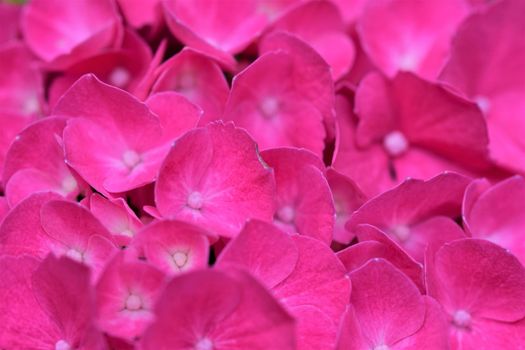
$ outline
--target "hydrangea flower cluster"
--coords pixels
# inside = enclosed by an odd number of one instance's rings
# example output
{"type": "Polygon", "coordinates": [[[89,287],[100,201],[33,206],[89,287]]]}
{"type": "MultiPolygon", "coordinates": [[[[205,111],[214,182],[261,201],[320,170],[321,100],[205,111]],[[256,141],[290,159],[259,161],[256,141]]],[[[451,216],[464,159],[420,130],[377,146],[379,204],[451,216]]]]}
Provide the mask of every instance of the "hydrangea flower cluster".
{"type": "Polygon", "coordinates": [[[412,350],[512,350],[525,348],[525,108],[525,0],[30,0],[0,3],[0,349],[13,350],[412,350]]]}

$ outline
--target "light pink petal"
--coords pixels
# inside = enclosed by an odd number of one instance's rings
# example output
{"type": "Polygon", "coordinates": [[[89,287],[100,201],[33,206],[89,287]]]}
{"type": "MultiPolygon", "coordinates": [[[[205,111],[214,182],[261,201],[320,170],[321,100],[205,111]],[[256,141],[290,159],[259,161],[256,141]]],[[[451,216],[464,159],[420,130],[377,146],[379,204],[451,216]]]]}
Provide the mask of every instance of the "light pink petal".
{"type": "Polygon", "coordinates": [[[275,187],[273,173],[260,159],[254,142],[244,130],[237,128],[232,123],[224,124],[218,121],[203,128],[194,129],[178,139],[163,163],[155,189],[155,198],[158,210],[165,217],[187,221],[201,226],[215,234],[228,237],[235,236],[249,218],[271,220],[275,209],[274,199],[275,187]]]}
{"type": "Polygon", "coordinates": [[[106,344],[101,332],[96,327],[94,321],[95,300],[93,291],[90,285],[90,274],[88,268],[66,257],[59,258],[49,255],[39,266],[32,276],[32,284],[36,298],[43,309],[47,312],[48,316],[57,326],[60,332],[60,338],[55,340],[57,345],[61,342],[69,344],[74,344],[80,349],[107,349],[106,344]]]}
{"type": "Polygon", "coordinates": [[[155,309],[157,319],[150,328],[146,330],[141,342],[142,348],[146,350],[167,346],[175,350],[193,348],[212,349],[230,349],[234,350],[249,349],[260,350],[272,348],[287,350],[295,349],[295,336],[294,321],[271,296],[265,289],[246,273],[239,271],[224,272],[216,270],[204,270],[193,272],[176,277],[168,284],[155,309]]]}
{"type": "Polygon", "coordinates": [[[405,275],[383,259],[375,259],[350,274],[352,282],[352,292],[351,301],[353,306],[364,337],[368,340],[369,346],[373,348],[381,345],[392,346],[397,342],[417,332],[422,326],[424,322],[426,305],[424,300],[417,288],[405,275]]]}
{"type": "Polygon", "coordinates": [[[326,178],[330,186],[332,192],[336,214],[336,220],[334,230],[334,240],[341,243],[348,242],[350,233],[344,227],[351,214],[366,202],[367,198],[361,190],[353,180],[331,168],[326,170],[326,178]]]}
{"type": "Polygon", "coordinates": [[[310,152],[305,150],[293,148],[280,148],[265,151],[261,153],[264,160],[274,170],[277,187],[277,210],[274,216],[275,223],[285,230],[291,233],[295,232],[316,238],[330,245],[334,228],[335,210],[332,195],[327,181],[324,175],[324,166],[320,159],[310,152]]]}
{"type": "Polygon", "coordinates": [[[363,350],[369,348],[368,341],[363,335],[359,323],[359,321],[356,316],[354,307],[350,304],[349,304],[344,314],[343,314],[337,338],[337,343],[336,350],[363,350]]]}
{"type": "Polygon", "coordinates": [[[118,243],[125,246],[129,244],[131,240],[143,225],[134,212],[129,207],[127,203],[121,197],[113,200],[105,198],[97,194],[93,194],[90,198],[90,211],[107,229],[114,237],[118,243]]]}
{"type": "Polygon", "coordinates": [[[193,270],[207,267],[209,258],[210,243],[207,232],[200,228],[184,222],[163,220],[151,223],[142,229],[134,239],[132,246],[143,251],[145,257],[148,262],[170,276],[193,270]]]}
{"type": "Polygon", "coordinates": [[[89,73],[93,73],[101,80],[109,84],[128,91],[133,91],[137,86],[145,75],[152,58],[151,50],[143,39],[133,32],[127,29],[124,36],[122,47],[104,51],[96,55],[91,56],[76,63],[65,71],[64,74],[54,79],[49,89],[49,97],[50,105],[54,106],[62,95],[83,75],[89,73]]]}
{"type": "Polygon", "coordinates": [[[165,62],[159,69],[159,76],[152,89],[152,93],[163,91],[175,91],[186,97],[192,102],[201,107],[204,113],[200,124],[204,125],[208,122],[216,120],[222,116],[229,92],[228,84],[219,66],[209,57],[201,53],[190,48],[184,48],[182,51],[165,62]]]}
{"type": "Polygon", "coordinates": [[[59,195],[51,192],[33,194],[12,208],[0,224],[0,254],[13,255],[30,255],[44,259],[51,250],[52,239],[46,234],[41,225],[40,211],[42,206],[49,201],[60,198],[59,195]]]}
{"type": "Polygon", "coordinates": [[[48,315],[40,306],[34,296],[31,284],[31,276],[38,267],[38,260],[29,256],[17,257],[3,255],[0,259],[0,269],[2,277],[0,281],[0,296],[2,300],[0,304],[0,320],[2,327],[0,334],[0,347],[8,349],[50,348],[54,347],[59,331],[58,327],[49,319],[48,315]]]}
{"type": "Polygon", "coordinates": [[[231,55],[240,52],[252,42],[266,26],[268,20],[264,13],[258,9],[259,5],[257,1],[251,0],[229,0],[225,1],[217,0],[188,0],[176,1],[168,0],[163,2],[165,17],[169,28],[174,36],[188,46],[210,55],[229,67],[233,66],[235,62],[231,55]]]}
{"type": "Polygon", "coordinates": [[[504,249],[488,241],[476,239],[462,239],[446,244],[433,255],[430,253],[427,257],[427,285],[429,289],[429,294],[437,299],[444,307],[451,317],[460,318],[461,325],[465,319],[477,320],[482,319],[490,319],[500,321],[517,321],[525,316],[525,269],[516,258],[504,249]]]}
{"type": "MultiPolygon", "coordinates": [[[[523,233],[525,229],[525,219],[523,214],[523,210],[525,203],[525,180],[520,176],[516,175],[497,184],[479,194],[479,197],[474,200],[467,212],[464,212],[464,220],[467,225],[472,236],[476,238],[483,238],[500,245],[505,248],[510,250],[521,262],[525,261],[525,246],[523,243],[523,233]]],[[[473,187],[477,183],[472,183],[469,187],[470,191],[466,193],[472,193],[473,187]]],[[[466,196],[465,201],[470,200],[466,196]]]]}
{"type": "Polygon", "coordinates": [[[381,258],[387,260],[411,279],[421,292],[425,292],[424,279],[422,265],[416,261],[400,247],[379,230],[373,226],[364,224],[356,227],[356,233],[360,242],[338,252],[337,256],[345,266],[349,273],[359,268],[369,261],[375,258],[381,258]]]}
{"type": "Polygon", "coordinates": [[[153,308],[163,288],[165,275],[159,270],[145,262],[125,260],[122,252],[107,264],[98,281],[96,287],[98,323],[102,330],[114,336],[132,340],[141,335],[146,327],[153,321],[153,308]]]}
{"type": "Polygon", "coordinates": [[[425,321],[422,327],[415,334],[404,339],[394,345],[391,349],[398,350],[425,349],[432,350],[441,350],[449,348],[448,335],[448,321],[441,305],[431,297],[425,296],[423,298],[426,305],[426,310],[425,321]]]}
{"type": "Polygon", "coordinates": [[[284,52],[271,52],[263,55],[235,77],[232,85],[232,89],[225,108],[224,119],[234,121],[238,126],[246,128],[258,143],[262,149],[289,146],[307,148],[320,157],[324,148],[325,131],[323,125],[323,116],[320,111],[307,97],[323,82],[313,82],[309,85],[303,84],[299,77],[301,70],[307,70],[306,67],[297,65],[292,55],[284,52]]]}
{"type": "Polygon", "coordinates": [[[217,267],[227,266],[231,264],[245,268],[268,288],[271,289],[284,280],[295,270],[299,256],[299,252],[297,247],[293,240],[288,235],[271,224],[255,220],[248,222],[238,236],[228,243],[219,256],[216,263],[217,267]]]}
{"type": "Polygon", "coordinates": [[[365,5],[361,16],[358,20],[358,31],[366,51],[375,63],[385,74],[392,76],[399,71],[410,71],[415,72],[426,78],[435,78],[444,64],[449,52],[451,39],[457,27],[461,21],[468,13],[468,8],[464,2],[459,0],[412,2],[407,2],[391,0],[370,1],[365,5]]]}
{"type": "Polygon", "coordinates": [[[110,0],[99,1],[95,3],[85,0],[77,1],[73,3],[64,3],[60,1],[36,0],[24,8],[21,24],[24,37],[29,46],[37,56],[47,62],[55,64],[57,68],[67,66],[81,58],[85,57],[113,44],[122,30],[120,20],[115,3],[110,0]]]}
{"type": "Polygon", "coordinates": [[[4,44],[0,50],[0,105],[2,111],[29,117],[42,115],[45,107],[43,74],[37,65],[36,61],[24,44],[15,41],[4,44]]]}

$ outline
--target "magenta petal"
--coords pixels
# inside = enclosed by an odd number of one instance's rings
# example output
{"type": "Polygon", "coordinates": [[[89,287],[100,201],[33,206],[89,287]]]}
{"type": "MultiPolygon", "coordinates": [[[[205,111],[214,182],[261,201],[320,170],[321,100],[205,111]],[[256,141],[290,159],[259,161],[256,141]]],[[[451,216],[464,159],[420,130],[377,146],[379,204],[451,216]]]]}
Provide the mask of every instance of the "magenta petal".
{"type": "Polygon", "coordinates": [[[446,244],[433,255],[431,253],[427,258],[427,285],[429,289],[429,294],[437,299],[452,317],[459,317],[457,313],[472,320],[483,319],[512,322],[525,317],[525,269],[516,258],[502,248],[488,241],[476,239],[460,239],[446,244]]]}
{"type": "Polygon", "coordinates": [[[132,246],[143,251],[145,257],[148,262],[169,276],[196,269],[205,268],[208,264],[210,244],[207,232],[200,228],[184,222],[163,220],[152,222],[141,230],[133,240],[132,246]]]}
{"type": "Polygon", "coordinates": [[[424,323],[426,306],[423,298],[415,285],[402,273],[385,260],[375,258],[359,269],[350,274],[353,286],[351,300],[353,306],[364,337],[368,340],[369,346],[373,348],[382,345],[391,346],[403,339],[412,335],[420,329],[424,323]]]}
{"type": "Polygon", "coordinates": [[[169,283],[155,308],[156,319],[150,328],[146,330],[141,342],[142,348],[146,350],[159,348],[165,346],[175,350],[191,348],[219,348],[264,350],[272,348],[287,350],[295,349],[295,332],[293,320],[259,283],[246,273],[239,271],[226,272],[215,270],[204,270],[193,272],[176,277],[169,283]]]}
{"type": "Polygon", "coordinates": [[[152,266],[140,261],[125,261],[124,255],[121,253],[107,264],[96,285],[98,323],[102,330],[114,336],[132,340],[141,335],[146,327],[153,321],[153,308],[164,284],[164,273],[152,266]]]}
{"type": "Polygon", "coordinates": [[[297,246],[289,236],[271,224],[260,221],[253,220],[248,222],[236,238],[231,241],[221,253],[217,261],[217,266],[227,266],[231,264],[246,268],[268,288],[273,288],[288,277],[296,267],[299,254],[297,246]]]}
{"type": "Polygon", "coordinates": [[[229,237],[234,236],[240,231],[246,220],[252,218],[264,220],[270,220],[274,212],[274,194],[275,188],[272,171],[261,162],[254,142],[244,130],[237,128],[231,123],[225,124],[218,122],[192,130],[177,140],[163,163],[155,189],[155,198],[158,210],[165,217],[192,222],[218,235],[229,237]]]}

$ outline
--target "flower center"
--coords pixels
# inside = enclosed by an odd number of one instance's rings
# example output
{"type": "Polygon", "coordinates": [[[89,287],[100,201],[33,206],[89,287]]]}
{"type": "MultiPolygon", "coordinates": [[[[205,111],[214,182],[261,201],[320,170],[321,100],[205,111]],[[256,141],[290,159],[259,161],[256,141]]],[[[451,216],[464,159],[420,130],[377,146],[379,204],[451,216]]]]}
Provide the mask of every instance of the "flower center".
{"type": "Polygon", "coordinates": [[[475,102],[483,113],[485,115],[487,115],[490,109],[491,104],[489,99],[487,97],[483,96],[476,96],[474,99],[475,102]]]}
{"type": "Polygon", "coordinates": [[[67,256],[72,259],[79,262],[83,262],[84,258],[83,256],[83,252],[73,248],[71,248],[66,252],[66,256],[67,256]]]}
{"type": "Polygon", "coordinates": [[[264,117],[268,118],[272,118],[273,117],[278,113],[279,109],[279,102],[276,98],[272,97],[268,97],[263,100],[260,105],[260,109],[264,117]]]}
{"type": "Polygon", "coordinates": [[[125,151],[122,157],[123,162],[128,168],[132,169],[138,165],[141,161],[141,159],[140,155],[136,152],[132,150],[129,150],[125,151]]]}
{"type": "Polygon", "coordinates": [[[34,96],[31,96],[26,99],[23,105],[23,113],[27,115],[32,115],[38,113],[40,110],[40,104],[38,98],[34,96]]]}
{"type": "Polygon", "coordinates": [[[374,350],[389,350],[389,347],[387,345],[383,344],[379,345],[378,345],[374,347],[374,350]]]}
{"type": "Polygon", "coordinates": [[[72,192],[77,189],[77,182],[73,176],[69,175],[68,174],[62,181],[61,185],[62,189],[65,194],[68,194],[72,192]]]}
{"type": "Polygon", "coordinates": [[[188,260],[188,254],[184,252],[180,251],[178,251],[171,255],[174,262],[179,269],[185,266],[188,260]]]}
{"type": "Polygon", "coordinates": [[[201,338],[195,345],[195,350],[213,350],[213,345],[212,341],[208,338],[201,338]]]}
{"type": "Polygon", "coordinates": [[[142,300],[139,296],[132,294],[131,294],[127,297],[126,301],[125,306],[127,310],[134,311],[138,310],[142,308],[142,300]]]}
{"type": "Polygon", "coordinates": [[[70,345],[65,340],[61,339],[62,340],[57,341],[55,345],[55,350],[70,350],[72,349],[70,345]]]}
{"type": "Polygon", "coordinates": [[[383,142],[385,150],[386,148],[387,153],[394,157],[402,154],[407,151],[409,144],[406,138],[402,132],[398,131],[392,131],[384,137],[383,142]]]}
{"type": "Polygon", "coordinates": [[[407,241],[410,236],[410,229],[408,226],[404,225],[398,225],[391,229],[392,234],[401,242],[403,242],[407,241]]]}
{"type": "Polygon", "coordinates": [[[122,67],[117,67],[110,73],[109,78],[109,82],[113,85],[117,87],[122,88],[126,86],[129,82],[131,77],[129,71],[126,69],[122,67]]]}
{"type": "Polygon", "coordinates": [[[453,322],[458,328],[462,328],[467,329],[465,328],[470,328],[471,322],[471,317],[470,313],[465,310],[460,309],[455,312],[453,316],[453,322]]]}
{"type": "Polygon", "coordinates": [[[188,207],[193,208],[191,209],[199,210],[202,208],[203,204],[203,198],[201,193],[196,191],[194,191],[188,196],[187,203],[188,207]]]}
{"type": "Polygon", "coordinates": [[[284,223],[285,223],[289,224],[293,222],[295,218],[295,211],[292,207],[287,205],[279,209],[277,213],[277,218],[284,223]]]}

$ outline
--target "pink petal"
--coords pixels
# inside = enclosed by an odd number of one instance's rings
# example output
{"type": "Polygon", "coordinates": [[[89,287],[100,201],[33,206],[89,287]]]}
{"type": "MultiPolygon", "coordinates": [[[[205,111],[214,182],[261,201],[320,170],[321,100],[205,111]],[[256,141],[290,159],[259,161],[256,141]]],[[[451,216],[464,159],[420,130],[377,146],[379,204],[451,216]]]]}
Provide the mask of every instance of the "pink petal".
{"type": "Polygon", "coordinates": [[[279,148],[265,151],[261,153],[264,160],[274,170],[277,187],[277,209],[274,216],[274,222],[290,233],[295,232],[321,240],[327,244],[331,242],[333,233],[335,210],[332,197],[328,183],[324,175],[324,164],[313,154],[305,150],[290,148],[279,148]]]}
{"type": "Polygon", "coordinates": [[[120,8],[129,25],[137,29],[146,26],[152,26],[161,20],[162,16],[161,5],[161,0],[116,0],[120,8]]]}
{"type": "Polygon", "coordinates": [[[0,33],[0,43],[3,44],[10,41],[14,39],[18,36],[19,32],[19,21],[21,13],[22,7],[16,4],[6,3],[2,3],[0,6],[0,23],[3,23],[2,30],[0,33]]]}
{"type": "Polygon", "coordinates": [[[462,239],[446,244],[433,255],[429,253],[427,257],[427,283],[429,294],[437,299],[452,317],[459,314],[473,320],[484,319],[513,322],[525,317],[525,269],[516,258],[502,248],[488,241],[476,239],[462,239]]]}
{"type": "Polygon", "coordinates": [[[228,84],[219,66],[209,57],[190,48],[184,48],[181,52],[175,55],[165,62],[159,69],[159,76],[152,89],[152,93],[163,91],[175,91],[186,97],[192,102],[201,107],[204,112],[200,125],[204,125],[208,122],[219,119],[222,115],[229,92],[228,84]]]}
{"type": "Polygon", "coordinates": [[[55,349],[61,341],[68,344],[74,344],[80,349],[105,349],[106,345],[103,337],[94,324],[94,311],[95,303],[94,294],[90,286],[90,276],[88,268],[66,257],[59,258],[49,255],[39,266],[32,276],[32,284],[36,298],[41,306],[46,312],[53,323],[58,326],[60,338],[56,339],[55,349]]]}
{"type": "Polygon", "coordinates": [[[148,325],[154,320],[153,307],[162,291],[165,275],[159,270],[152,266],[140,261],[125,261],[124,256],[121,252],[111,261],[107,264],[96,285],[98,323],[103,331],[115,336],[130,340],[140,336],[148,325]]]}
{"type": "Polygon", "coordinates": [[[224,113],[224,118],[235,122],[238,126],[246,128],[263,149],[287,146],[306,148],[320,156],[324,147],[324,141],[325,133],[323,125],[323,114],[308,100],[307,96],[317,89],[317,81],[314,86],[304,84],[300,79],[300,71],[308,68],[297,65],[292,55],[284,52],[274,52],[264,54],[234,78],[230,95],[224,113]]]}
{"type": "MultiPolygon", "coordinates": [[[[2,129],[0,131],[0,174],[2,174],[4,170],[5,158],[8,150],[11,144],[15,139],[17,135],[21,130],[28,125],[30,121],[26,117],[17,115],[15,114],[0,112],[0,124],[2,125],[2,129]]],[[[6,187],[0,180],[0,188],[6,187]]]]}
{"type": "Polygon", "coordinates": [[[232,271],[228,273],[216,270],[204,270],[193,272],[176,277],[168,284],[155,309],[156,319],[151,327],[147,329],[141,342],[143,350],[156,349],[163,346],[176,350],[191,347],[226,349],[249,349],[260,350],[272,348],[287,350],[295,349],[295,338],[294,321],[270,295],[265,289],[246,273],[232,271]]]}
{"type": "Polygon", "coordinates": [[[132,246],[140,250],[144,250],[144,255],[147,261],[152,265],[163,271],[167,275],[176,275],[184,272],[207,267],[209,256],[210,244],[207,232],[197,227],[187,223],[179,221],[155,221],[142,229],[134,239],[132,246]]]}
{"type": "Polygon", "coordinates": [[[50,247],[52,240],[42,228],[41,223],[40,211],[42,206],[49,201],[61,198],[56,194],[51,192],[35,193],[22,201],[12,208],[0,224],[0,255],[4,254],[9,255],[30,255],[44,259],[50,251],[50,247]]]}
{"type": "Polygon", "coordinates": [[[369,261],[375,258],[381,258],[388,261],[410,278],[415,285],[419,288],[421,292],[425,292],[424,279],[422,265],[415,260],[409,255],[399,246],[378,229],[370,225],[363,224],[356,227],[356,233],[360,242],[338,252],[337,256],[345,266],[349,273],[359,268],[369,261]]]}
{"type": "Polygon", "coordinates": [[[244,267],[249,271],[268,288],[272,289],[281,282],[285,280],[294,270],[298,261],[299,253],[297,246],[291,238],[272,224],[255,220],[247,222],[242,231],[225,247],[219,256],[216,265],[220,267],[229,265],[230,264],[244,267]]]}
{"type": "Polygon", "coordinates": [[[460,22],[468,13],[468,8],[463,1],[456,0],[415,2],[404,2],[387,0],[368,2],[364,8],[362,15],[358,20],[358,31],[366,51],[378,67],[389,76],[394,76],[397,71],[410,71],[415,72],[426,78],[435,78],[444,64],[449,52],[451,38],[460,22]]]}
{"type": "Polygon", "coordinates": [[[274,194],[275,188],[272,171],[261,162],[255,144],[246,132],[230,123],[226,124],[220,122],[210,124],[205,127],[192,130],[177,140],[164,162],[161,168],[155,190],[155,197],[158,210],[165,217],[187,221],[203,227],[218,235],[230,237],[237,235],[246,220],[251,218],[265,220],[270,220],[274,212],[274,194]]]}
{"type": "Polygon", "coordinates": [[[122,28],[114,1],[105,0],[95,3],[85,0],[77,1],[73,3],[64,3],[60,1],[36,0],[24,8],[21,24],[24,37],[29,46],[37,56],[47,62],[52,63],[57,67],[63,67],[113,44],[122,28]],[[60,7],[60,11],[55,10],[60,7]]]}
{"type": "Polygon", "coordinates": [[[326,315],[314,306],[303,305],[294,308],[293,313],[297,320],[297,350],[333,349],[335,342],[335,336],[337,332],[336,324],[326,315]]]}
{"type": "Polygon", "coordinates": [[[416,286],[402,273],[385,260],[375,258],[359,269],[350,274],[353,286],[351,300],[355,313],[363,334],[372,348],[382,345],[391,346],[403,339],[412,335],[420,329],[424,322],[426,305],[416,286]]]}

